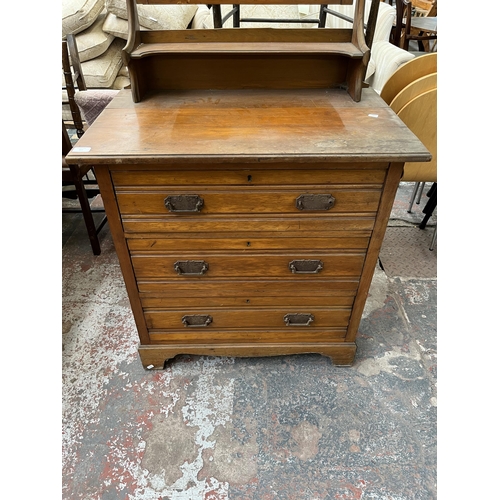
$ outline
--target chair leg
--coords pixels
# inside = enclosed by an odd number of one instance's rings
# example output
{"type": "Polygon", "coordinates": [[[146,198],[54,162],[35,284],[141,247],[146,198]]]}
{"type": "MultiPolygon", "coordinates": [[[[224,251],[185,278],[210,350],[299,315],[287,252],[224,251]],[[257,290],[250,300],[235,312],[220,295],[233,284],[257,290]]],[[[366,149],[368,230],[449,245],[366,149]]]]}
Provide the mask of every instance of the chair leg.
{"type": "Polygon", "coordinates": [[[408,213],[412,213],[412,208],[415,201],[416,196],[420,185],[420,182],[416,182],[414,188],[410,201],[410,203],[407,211],[408,213]]]}
{"type": "Polygon", "coordinates": [[[427,194],[429,198],[422,212],[426,215],[422,221],[419,226],[420,229],[425,229],[427,223],[431,216],[432,216],[433,212],[437,205],[437,183],[433,183],[427,194]]]}
{"type": "Polygon", "coordinates": [[[437,235],[437,223],[436,226],[435,226],[431,242],[429,249],[430,251],[434,250],[434,246],[436,241],[437,235]]]}
{"type": "Polygon", "coordinates": [[[416,201],[416,204],[419,205],[421,200],[422,194],[425,187],[425,182],[422,182],[420,186],[416,201]]]}
{"type": "Polygon", "coordinates": [[[76,166],[71,166],[74,167],[73,172],[78,181],[75,181],[75,187],[79,200],[83,216],[90,242],[94,255],[100,255],[101,251],[100,244],[98,238],[98,232],[95,226],[93,216],[83,182],[77,171],[78,167],[76,166]]]}
{"type": "Polygon", "coordinates": [[[426,213],[426,214],[420,224],[419,223],[419,228],[421,229],[425,229],[426,226],[428,221],[432,215],[432,212],[428,212],[430,213],[426,213]]]}

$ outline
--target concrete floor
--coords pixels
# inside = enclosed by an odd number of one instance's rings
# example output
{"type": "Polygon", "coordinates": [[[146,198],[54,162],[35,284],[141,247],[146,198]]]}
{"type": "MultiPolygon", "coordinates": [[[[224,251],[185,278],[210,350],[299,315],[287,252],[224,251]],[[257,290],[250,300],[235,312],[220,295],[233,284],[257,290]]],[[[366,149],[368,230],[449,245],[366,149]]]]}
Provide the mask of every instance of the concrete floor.
{"type": "Polygon", "coordinates": [[[93,256],[82,221],[76,215],[63,215],[62,286],[63,316],[63,439],[62,498],[69,500],[216,500],[257,499],[429,500],[437,498],[436,414],[437,344],[436,334],[437,250],[428,250],[437,216],[437,210],[424,231],[418,228],[426,196],[410,215],[406,210],[413,185],[401,183],[359,333],[357,357],[352,368],[337,367],[321,355],[306,355],[248,359],[180,356],[163,371],[144,371],[137,353],[138,338],[108,226],[101,231],[102,255],[93,256]]]}

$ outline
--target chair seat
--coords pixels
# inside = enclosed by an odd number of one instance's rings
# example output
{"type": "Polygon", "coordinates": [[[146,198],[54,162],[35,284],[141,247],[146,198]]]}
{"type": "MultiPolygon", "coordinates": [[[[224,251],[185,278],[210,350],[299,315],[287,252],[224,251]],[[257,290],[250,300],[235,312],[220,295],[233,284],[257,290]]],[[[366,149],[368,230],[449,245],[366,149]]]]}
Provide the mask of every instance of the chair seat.
{"type": "Polygon", "coordinates": [[[107,89],[93,89],[91,90],[81,91],[75,94],[75,101],[82,112],[83,115],[89,127],[114,97],[118,94],[119,90],[107,89]]]}
{"type": "Polygon", "coordinates": [[[437,33],[437,17],[416,17],[411,19],[411,27],[417,30],[428,32],[437,33]]]}

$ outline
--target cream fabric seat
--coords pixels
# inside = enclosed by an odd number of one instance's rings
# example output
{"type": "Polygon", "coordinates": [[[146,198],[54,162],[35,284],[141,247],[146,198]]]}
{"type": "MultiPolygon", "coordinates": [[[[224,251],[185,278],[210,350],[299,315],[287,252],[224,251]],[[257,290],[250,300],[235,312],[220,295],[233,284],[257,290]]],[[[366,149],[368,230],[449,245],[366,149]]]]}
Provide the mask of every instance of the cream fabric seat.
{"type": "Polygon", "coordinates": [[[368,66],[365,80],[379,95],[385,84],[401,65],[415,58],[413,54],[397,47],[388,41],[377,41],[372,44],[371,57],[368,66]]]}

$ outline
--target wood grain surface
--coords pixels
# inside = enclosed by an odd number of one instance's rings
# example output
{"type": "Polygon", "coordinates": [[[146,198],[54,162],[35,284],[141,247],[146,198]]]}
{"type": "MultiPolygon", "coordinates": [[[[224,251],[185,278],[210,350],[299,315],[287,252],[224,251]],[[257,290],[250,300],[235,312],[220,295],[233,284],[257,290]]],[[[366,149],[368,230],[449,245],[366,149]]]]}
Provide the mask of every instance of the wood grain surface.
{"type": "Polygon", "coordinates": [[[199,163],[286,161],[316,162],[375,161],[425,161],[431,158],[428,151],[372,89],[364,89],[362,102],[354,103],[346,91],[317,89],[278,91],[264,89],[229,91],[171,91],[152,94],[139,103],[133,103],[130,90],[122,90],[87,131],[78,143],[79,150],[73,149],[66,158],[68,163],[118,164],[129,163],[144,165],[173,162],[187,163],[195,161],[199,163]]]}

